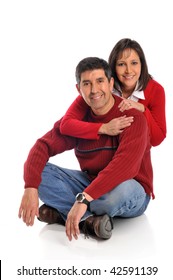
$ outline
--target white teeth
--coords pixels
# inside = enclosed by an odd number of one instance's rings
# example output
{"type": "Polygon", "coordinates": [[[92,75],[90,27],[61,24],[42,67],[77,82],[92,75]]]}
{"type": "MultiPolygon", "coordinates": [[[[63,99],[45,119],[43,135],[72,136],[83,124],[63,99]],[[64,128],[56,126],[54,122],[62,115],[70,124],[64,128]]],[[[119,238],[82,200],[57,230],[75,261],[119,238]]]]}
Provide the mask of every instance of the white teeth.
{"type": "Polygon", "coordinates": [[[93,99],[98,99],[102,96],[96,96],[98,97],[93,97],[93,99]]]}
{"type": "Polygon", "coordinates": [[[132,79],[134,77],[132,76],[123,76],[127,79],[132,79]]]}
{"type": "Polygon", "coordinates": [[[96,100],[102,97],[102,95],[98,95],[100,96],[93,96],[92,99],[96,100]]]}

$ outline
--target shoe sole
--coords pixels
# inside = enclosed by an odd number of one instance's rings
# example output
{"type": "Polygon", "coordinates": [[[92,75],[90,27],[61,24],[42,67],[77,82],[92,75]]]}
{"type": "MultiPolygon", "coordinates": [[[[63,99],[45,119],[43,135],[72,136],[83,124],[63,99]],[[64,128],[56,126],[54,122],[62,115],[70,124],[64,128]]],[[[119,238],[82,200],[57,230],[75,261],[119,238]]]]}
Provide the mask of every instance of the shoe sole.
{"type": "Polygon", "coordinates": [[[100,238],[104,239],[108,239],[112,236],[112,232],[113,226],[112,218],[110,217],[106,214],[102,217],[102,219],[99,225],[98,232],[95,231],[95,234],[100,238]]]}

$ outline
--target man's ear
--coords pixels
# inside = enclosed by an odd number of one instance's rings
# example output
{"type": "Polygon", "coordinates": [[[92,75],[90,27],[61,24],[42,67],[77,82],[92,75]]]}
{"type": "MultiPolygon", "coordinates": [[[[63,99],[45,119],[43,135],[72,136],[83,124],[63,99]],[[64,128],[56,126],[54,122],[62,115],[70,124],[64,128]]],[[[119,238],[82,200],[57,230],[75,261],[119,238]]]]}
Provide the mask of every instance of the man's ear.
{"type": "Polygon", "coordinates": [[[80,95],[81,95],[80,88],[78,84],[76,84],[76,88],[79,94],[80,95]]]}
{"type": "Polygon", "coordinates": [[[113,91],[114,87],[114,79],[115,78],[111,77],[110,82],[110,87],[111,93],[113,91]]]}

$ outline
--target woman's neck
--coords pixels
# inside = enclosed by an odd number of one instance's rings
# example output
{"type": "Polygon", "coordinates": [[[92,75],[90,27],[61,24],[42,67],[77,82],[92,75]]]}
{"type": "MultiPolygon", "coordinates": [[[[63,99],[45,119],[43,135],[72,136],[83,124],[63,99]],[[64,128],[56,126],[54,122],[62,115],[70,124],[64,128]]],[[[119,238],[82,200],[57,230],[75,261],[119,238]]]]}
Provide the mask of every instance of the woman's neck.
{"type": "Polygon", "coordinates": [[[135,89],[136,88],[122,88],[122,97],[127,99],[130,95],[131,96],[135,89]]]}

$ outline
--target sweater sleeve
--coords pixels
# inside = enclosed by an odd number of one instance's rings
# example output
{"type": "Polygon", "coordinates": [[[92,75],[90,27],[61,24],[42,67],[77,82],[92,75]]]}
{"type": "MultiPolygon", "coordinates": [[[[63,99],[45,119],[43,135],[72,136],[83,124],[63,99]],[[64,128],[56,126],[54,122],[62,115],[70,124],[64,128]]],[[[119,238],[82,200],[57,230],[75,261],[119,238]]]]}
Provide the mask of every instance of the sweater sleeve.
{"type": "Polygon", "coordinates": [[[82,121],[84,118],[86,114],[89,109],[89,107],[85,102],[81,96],[78,96],[69,108],[63,118],[60,126],[60,130],[62,134],[71,136],[79,138],[88,139],[90,140],[99,139],[100,135],[99,136],[98,131],[102,123],[91,123],[83,121],[82,121]]]}
{"type": "MultiPolygon", "coordinates": [[[[148,100],[148,104],[146,104],[146,109],[144,113],[145,117],[146,117],[149,128],[150,134],[150,141],[152,146],[156,146],[160,144],[165,139],[166,135],[166,126],[165,105],[165,93],[164,89],[161,85],[154,81],[152,82],[154,83],[151,82],[146,90],[146,100],[148,100]]],[[[141,103],[143,103],[142,100],[141,103]]]]}
{"type": "Polygon", "coordinates": [[[24,174],[25,188],[32,187],[37,189],[41,181],[41,174],[46,163],[49,159],[51,157],[61,153],[67,150],[74,148],[75,142],[75,138],[70,137],[61,135],[59,128],[61,120],[60,120],[55,123],[53,128],[43,136],[37,140],[33,147],[31,149],[29,153],[26,161],[24,165],[24,174]]]}
{"type": "Polygon", "coordinates": [[[119,146],[112,159],[108,165],[104,168],[85,190],[85,192],[95,199],[99,198],[101,196],[110,191],[121,183],[129,179],[135,178],[141,182],[143,178],[140,178],[140,169],[143,160],[145,166],[144,170],[146,170],[146,178],[150,174],[147,174],[148,170],[147,169],[151,170],[149,151],[146,153],[147,145],[150,149],[150,146],[148,132],[148,128],[146,120],[143,114],[136,114],[133,124],[129,127],[121,134],[119,136],[119,146]],[[148,158],[149,164],[149,168],[146,167],[148,163],[147,160],[144,160],[144,154],[146,154],[148,158]]]}

